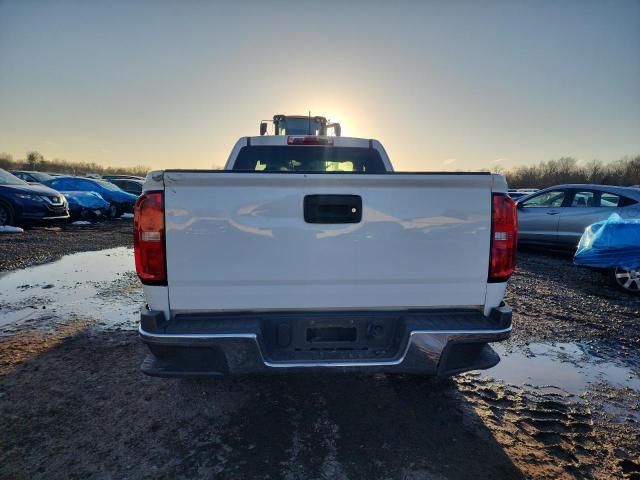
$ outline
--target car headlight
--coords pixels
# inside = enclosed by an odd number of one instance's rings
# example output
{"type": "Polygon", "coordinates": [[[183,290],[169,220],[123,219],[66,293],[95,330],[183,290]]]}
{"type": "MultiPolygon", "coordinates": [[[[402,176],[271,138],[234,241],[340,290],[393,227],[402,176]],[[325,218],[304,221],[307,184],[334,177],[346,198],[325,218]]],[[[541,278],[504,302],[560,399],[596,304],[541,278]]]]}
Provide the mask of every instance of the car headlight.
{"type": "Polygon", "coordinates": [[[18,198],[35,201],[40,202],[44,201],[43,200],[40,195],[36,195],[19,193],[15,193],[15,194],[18,198]]]}

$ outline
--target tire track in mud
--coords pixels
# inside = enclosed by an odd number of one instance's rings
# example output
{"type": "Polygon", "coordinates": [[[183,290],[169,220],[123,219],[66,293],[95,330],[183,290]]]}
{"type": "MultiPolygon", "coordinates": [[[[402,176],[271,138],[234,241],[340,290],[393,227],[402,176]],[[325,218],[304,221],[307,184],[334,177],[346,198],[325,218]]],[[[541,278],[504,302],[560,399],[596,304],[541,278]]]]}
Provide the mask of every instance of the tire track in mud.
{"type": "Polygon", "coordinates": [[[640,432],[631,425],[618,425],[613,429],[602,423],[589,404],[569,400],[569,395],[547,393],[541,394],[470,375],[466,375],[455,379],[458,387],[517,464],[526,465],[528,472],[535,472],[535,478],[627,478],[627,474],[635,463],[640,449],[640,432]]]}

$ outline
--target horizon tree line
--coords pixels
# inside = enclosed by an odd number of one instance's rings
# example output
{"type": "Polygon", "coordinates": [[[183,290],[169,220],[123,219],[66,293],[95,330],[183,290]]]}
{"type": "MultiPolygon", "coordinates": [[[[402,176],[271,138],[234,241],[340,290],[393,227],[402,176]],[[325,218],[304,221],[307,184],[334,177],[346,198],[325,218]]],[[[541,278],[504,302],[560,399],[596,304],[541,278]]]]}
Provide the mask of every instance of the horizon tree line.
{"type": "MultiPolygon", "coordinates": [[[[555,185],[570,183],[580,183],[631,186],[640,184],[640,155],[635,155],[608,162],[594,159],[582,164],[572,157],[564,157],[540,162],[536,164],[520,166],[507,169],[497,166],[486,170],[505,175],[510,188],[544,188],[555,185]]],[[[64,159],[47,160],[39,151],[28,151],[23,159],[15,159],[9,153],[0,153],[0,168],[7,170],[30,170],[83,176],[89,174],[112,174],[145,176],[151,168],[143,165],[121,167],[105,166],[92,162],[71,162],[64,159]]],[[[214,166],[214,169],[222,167],[214,166]]]]}

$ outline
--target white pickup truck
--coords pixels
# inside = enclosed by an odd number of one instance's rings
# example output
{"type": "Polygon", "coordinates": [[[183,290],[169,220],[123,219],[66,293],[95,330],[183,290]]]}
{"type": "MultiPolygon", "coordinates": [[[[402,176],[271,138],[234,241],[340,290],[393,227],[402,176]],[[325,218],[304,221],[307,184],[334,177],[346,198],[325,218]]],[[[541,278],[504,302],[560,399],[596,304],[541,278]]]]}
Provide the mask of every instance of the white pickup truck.
{"type": "Polygon", "coordinates": [[[169,170],[150,172],[136,206],[134,224],[136,268],[149,304],[142,310],[139,334],[151,351],[141,367],[146,374],[161,376],[217,375],[256,372],[289,372],[323,368],[446,375],[494,366],[500,359],[487,343],[508,339],[511,331],[511,310],[503,301],[506,284],[515,267],[517,225],[515,204],[508,196],[504,177],[487,173],[395,173],[383,147],[377,140],[306,135],[242,137],[234,147],[223,171],[169,170]]]}

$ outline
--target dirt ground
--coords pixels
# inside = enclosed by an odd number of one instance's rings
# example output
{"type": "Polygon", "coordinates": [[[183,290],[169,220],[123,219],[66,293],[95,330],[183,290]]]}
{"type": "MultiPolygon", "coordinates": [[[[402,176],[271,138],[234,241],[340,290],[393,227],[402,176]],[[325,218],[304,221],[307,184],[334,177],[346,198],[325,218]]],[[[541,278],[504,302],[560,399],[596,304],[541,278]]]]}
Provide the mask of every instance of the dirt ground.
{"type": "MultiPolygon", "coordinates": [[[[138,369],[146,353],[135,332],[135,311],[145,302],[130,263],[130,250],[113,249],[62,259],[59,279],[39,278],[52,264],[0,275],[0,478],[221,478],[308,479],[629,478],[640,479],[640,391],[635,383],[640,369],[640,300],[607,286],[597,274],[573,267],[569,256],[532,251],[521,251],[518,271],[508,289],[507,301],[514,307],[514,335],[503,347],[501,368],[446,379],[364,374],[316,374],[196,380],[157,379],[144,376],[138,369]],[[596,382],[572,392],[574,381],[598,369],[620,377],[619,384],[596,382]],[[549,384],[535,384],[535,369],[550,360],[549,384]],[[66,272],[73,278],[92,278],[89,286],[65,280],[66,272]]],[[[26,231],[19,261],[10,257],[19,249],[1,237],[0,256],[5,265],[21,266],[42,262],[41,245],[49,243],[51,259],[68,252],[66,244],[56,251],[61,232],[36,232],[32,257],[26,231]]],[[[130,223],[79,232],[73,251],[130,245],[130,223]]]]}
{"type": "Polygon", "coordinates": [[[66,224],[47,227],[33,227],[20,234],[0,234],[0,272],[52,261],[65,255],[77,252],[99,250],[119,246],[132,246],[132,221],[128,219],[120,219],[89,225],[78,225],[66,224]]]}

